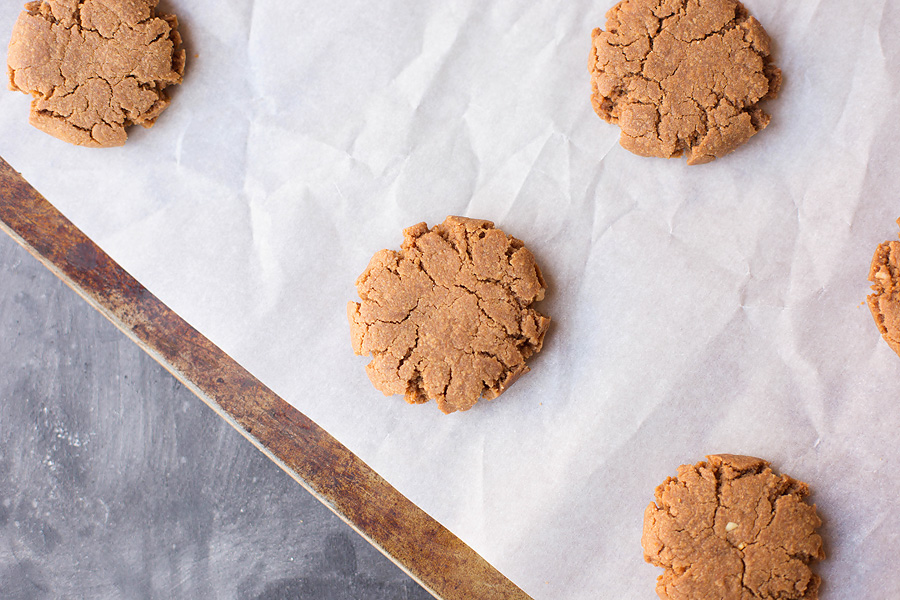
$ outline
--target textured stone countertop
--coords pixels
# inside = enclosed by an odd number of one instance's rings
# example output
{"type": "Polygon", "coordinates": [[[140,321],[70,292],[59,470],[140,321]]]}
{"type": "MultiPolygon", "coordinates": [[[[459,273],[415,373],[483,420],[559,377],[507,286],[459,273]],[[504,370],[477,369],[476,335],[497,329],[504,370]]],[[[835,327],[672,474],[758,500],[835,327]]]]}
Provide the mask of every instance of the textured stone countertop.
{"type": "Polygon", "coordinates": [[[0,557],[0,595],[4,600],[58,598],[190,598],[422,600],[432,597],[295,482],[5,234],[0,234],[0,557]]]}

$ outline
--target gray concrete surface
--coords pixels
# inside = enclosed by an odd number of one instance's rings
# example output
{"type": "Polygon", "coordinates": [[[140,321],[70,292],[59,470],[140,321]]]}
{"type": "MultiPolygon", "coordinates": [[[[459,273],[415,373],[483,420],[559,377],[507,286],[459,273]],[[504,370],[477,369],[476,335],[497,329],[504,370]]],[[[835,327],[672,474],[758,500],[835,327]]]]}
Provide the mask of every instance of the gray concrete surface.
{"type": "Polygon", "coordinates": [[[202,598],[358,600],[424,600],[432,597],[318,502],[14,242],[0,232],[0,598],[7,600],[57,598],[202,598]]]}

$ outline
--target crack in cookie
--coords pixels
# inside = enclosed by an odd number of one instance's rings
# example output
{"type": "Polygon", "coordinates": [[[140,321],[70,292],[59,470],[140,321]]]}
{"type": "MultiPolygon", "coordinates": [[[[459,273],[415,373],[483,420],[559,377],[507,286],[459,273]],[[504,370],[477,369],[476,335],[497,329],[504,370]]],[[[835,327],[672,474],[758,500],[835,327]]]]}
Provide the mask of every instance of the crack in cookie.
{"type": "Polygon", "coordinates": [[[401,251],[383,250],[376,254],[355,284],[362,302],[347,303],[354,353],[373,356],[366,369],[372,384],[386,395],[403,394],[408,403],[422,403],[434,398],[443,413],[468,410],[481,398],[495,399],[528,369],[524,361],[540,350],[550,320],[529,306],[543,298],[546,286],[534,258],[522,242],[495,228],[489,221],[450,216],[441,224],[429,230],[424,222],[405,230],[401,251]]]}
{"type": "Polygon", "coordinates": [[[607,32],[596,28],[592,34],[592,49],[589,63],[592,87],[592,103],[597,114],[605,120],[621,127],[620,145],[640,156],[672,158],[687,154],[689,165],[707,163],[732,151],[766,126],[771,118],[756,105],[761,100],[775,97],[781,84],[781,72],[769,60],[770,39],[759,23],[737,0],[623,0],[607,13],[607,32]]]}
{"type": "Polygon", "coordinates": [[[814,505],[807,505],[808,485],[784,475],[776,475],[762,459],[734,455],[712,455],[704,462],[679,467],[677,478],[670,478],[656,489],[655,500],[645,511],[642,544],[646,561],[665,569],[657,583],[657,595],[664,600],[816,600],[821,579],[808,568],[811,560],[824,558],[821,537],[814,532],[821,524],[814,505]]]}
{"type": "Polygon", "coordinates": [[[155,15],[158,0],[45,0],[26,4],[14,27],[8,53],[9,88],[33,95],[29,122],[36,127],[66,142],[89,147],[110,147],[123,145],[127,138],[126,128],[137,123],[148,129],[170,103],[166,88],[182,82],[185,60],[175,15],[155,15]]]}

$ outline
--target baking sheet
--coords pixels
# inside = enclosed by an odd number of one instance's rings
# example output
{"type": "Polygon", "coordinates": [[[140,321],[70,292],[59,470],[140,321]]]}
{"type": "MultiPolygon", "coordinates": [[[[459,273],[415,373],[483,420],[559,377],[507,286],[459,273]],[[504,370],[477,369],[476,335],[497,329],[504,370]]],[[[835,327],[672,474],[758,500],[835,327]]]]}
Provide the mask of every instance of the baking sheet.
{"type": "MultiPolygon", "coordinates": [[[[869,261],[878,243],[897,236],[899,39],[900,7],[886,1],[746,2],[774,39],[774,58],[786,75],[781,98],[767,103],[771,126],[729,157],[704,166],[632,156],[617,145],[618,129],[597,119],[590,108],[587,64],[591,28],[603,25],[612,2],[315,2],[292,7],[266,0],[221,3],[199,0],[163,4],[179,14],[189,55],[185,82],[153,130],[133,129],[125,148],[104,150],[70,147],[27,126],[28,97],[16,92],[0,93],[0,153],[59,209],[156,295],[288,401],[318,422],[417,504],[450,529],[536,599],[651,597],[658,570],[643,563],[640,545],[642,514],[656,486],[678,466],[717,451],[758,455],[813,486],[829,558],[816,568],[825,580],[821,598],[895,598],[900,591],[890,560],[899,533],[900,455],[894,441],[900,426],[900,360],[881,339],[864,302],[869,261]],[[433,225],[452,213],[487,219],[528,243],[551,286],[539,309],[554,321],[531,372],[498,399],[446,417],[432,405],[412,406],[374,391],[350,345],[344,305],[356,297],[353,282],[377,249],[400,246],[402,228],[424,220],[433,225]]],[[[10,32],[19,8],[7,2],[0,9],[1,28],[10,32]]]]}

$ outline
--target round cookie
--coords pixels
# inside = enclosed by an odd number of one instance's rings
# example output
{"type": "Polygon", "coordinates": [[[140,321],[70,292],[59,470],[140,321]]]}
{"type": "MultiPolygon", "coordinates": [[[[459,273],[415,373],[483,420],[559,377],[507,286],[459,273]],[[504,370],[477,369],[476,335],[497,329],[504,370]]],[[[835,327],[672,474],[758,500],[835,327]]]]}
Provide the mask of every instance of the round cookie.
{"type": "MultiPolygon", "coordinates": [[[[896,353],[900,356],[900,241],[886,241],[880,245],[874,254],[869,273],[869,281],[873,283],[872,287],[873,293],[866,298],[869,307],[883,338],[896,353]]],[[[896,222],[900,225],[900,219],[896,222]]]]}
{"type": "Polygon", "coordinates": [[[408,403],[422,403],[434,398],[443,413],[468,410],[482,397],[489,399],[497,397],[528,369],[524,360],[540,350],[550,320],[529,306],[543,298],[546,286],[531,252],[518,240],[495,228],[489,221],[452,216],[430,230],[424,222],[405,230],[401,251],[383,250],[375,255],[355,284],[362,302],[347,303],[353,349],[357,355],[371,354],[373,359],[365,369],[374,386],[386,395],[403,394],[408,403]]]}
{"type": "Polygon", "coordinates": [[[766,126],[771,118],[756,105],[760,100],[775,97],[781,84],[781,72],[769,62],[770,39],[760,24],[737,0],[623,0],[607,13],[607,31],[594,29],[589,63],[592,87],[592,104],[597,114],[606,121],[618,124],[621,130],[620,145],[640,156],[671,158],[687,155],[689,165],[707,163],[732,151],[766,126]]]}
{"type": "Polygon", "coordinates": [[[666,570],[657,580],[656,592],[662,600],[816,600],[820,578],[810,571],[809,562],[824,558],[821,537],[814,532],[821,524],[814,505],[807,504],[808,486],[785,475],[776,475],[763,459],[725,454],[708,456],[706,462],[679,466],[677,478],[669,478],[656,489],[655,500],[645,511],[642,544],[646,561],[666,570]]]}
{"type": "Polygon", "coordinates": [[[39,129],[64,141],[87,147],[110,147],[124,144],[127,137],[126,128],[134,123],[150,128],[169,102],[165,87],[182,82],[185,59],[175,15],[156,15],[157,0],[45,0],[26,4],[14,27],[8,51],[9,88],[33,95],[29,122],[39,129]]]}

